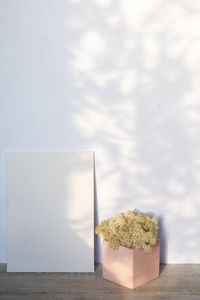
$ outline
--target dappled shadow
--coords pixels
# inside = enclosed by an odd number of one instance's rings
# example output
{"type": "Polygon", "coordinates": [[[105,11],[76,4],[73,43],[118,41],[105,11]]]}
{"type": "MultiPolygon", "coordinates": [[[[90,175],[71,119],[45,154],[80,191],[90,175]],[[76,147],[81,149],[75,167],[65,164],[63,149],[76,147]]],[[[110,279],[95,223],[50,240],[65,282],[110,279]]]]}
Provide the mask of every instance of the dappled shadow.
{"type": "Polygon", "coordinates": [[[84,144],[96,150],[96,175],[98,182],[98,200],[100,219],[108,218],[118,212],[139,207],[141,211],[153,211],[160,218],[161,262],[196,262],[200,260],[197,244],[199,244],[198,226],[193,226],[198,223],[199,167],[198,149],[199,143],[197,139],[200,128],[199,124],[198,81],[199,76],[198,67],[195,63],[199,57],[200,35],[196,28],[199,23],[200,5],[179,1],[170,2],[149,1],[142,5],[135,1],[114,1],[102,2],[94,0],[86,4],[82,1],[68,1],[67,4],[74,13],[66,22],[67,29],[74,33],[74,38],[70,41],[68,49],[71,56],[68,66],[74,83],[74,92],[72,97],[74,109],[72,121],[83,138],[84,144]],[[188,23],[193,30],[188,30],[188,23]],[[189,230],[192,226],[193,234],[189,230]]]}
{"type": "MultiPolygon", "coordinates": [[[[98,188],[95,198],[96,225],[100,220],[111,217],[116,213],[130,209],[139,208],[142,212],[151,211],[160,218],[161,262],[191,263],[200,262],[198,246],[200,242],[199,228],[200,160],[199,156],[200,108],[199,104],[200,24],[200,5],[198,1],[179,0],[171,1],[150,0],[143,2],[132,0],[63,0],[58,2],[49,1],[47,9],[41,1],[34,2],[34,7],[28,2],[10,7],[5,4],[3,29],[6,33],[2,40],[2,88],[5,105],[0,118],[2,131],[0,149],[2,153],[9,149],[55,149],[93,149],[96,153],[96,180],[98,188]]],[[[3,215],[5,210],[5,195],[1,192],[1,210],[3,215]]],[[[100,243],[97,237],[96,260],[100,259],[100,243]]],[[[5,232],[5,218],[3,217],[1,229],[5,232]]],[[[5,252],[5,233],[3,233],[2,244],[5,252]]],[[[3,192],[3,172],[1,183],[3,192]]]]}

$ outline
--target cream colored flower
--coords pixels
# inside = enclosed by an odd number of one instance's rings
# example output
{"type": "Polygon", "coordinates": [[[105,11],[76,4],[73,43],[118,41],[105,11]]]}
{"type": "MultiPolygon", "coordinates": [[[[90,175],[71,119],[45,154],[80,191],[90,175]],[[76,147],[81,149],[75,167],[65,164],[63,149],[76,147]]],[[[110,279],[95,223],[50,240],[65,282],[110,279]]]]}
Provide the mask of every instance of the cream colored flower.
{"type": "Polygon", "coordinates": [[[120,246],[125,246],[130,248],[134,248],[138,250],[142,249],[146,252],[150,252],[152,248],[157,242],[157,236],[159,227],[158,224],[158,218],[154,216],[152,219],[149,215],[138,213],[134,213],[129,210],[127,212],[115,215],[112,219],[108,220],[102,220],[101,224],[97,225],[95,229],[95,233],[108,241],[111,248],[116,249],[120,246]]]}

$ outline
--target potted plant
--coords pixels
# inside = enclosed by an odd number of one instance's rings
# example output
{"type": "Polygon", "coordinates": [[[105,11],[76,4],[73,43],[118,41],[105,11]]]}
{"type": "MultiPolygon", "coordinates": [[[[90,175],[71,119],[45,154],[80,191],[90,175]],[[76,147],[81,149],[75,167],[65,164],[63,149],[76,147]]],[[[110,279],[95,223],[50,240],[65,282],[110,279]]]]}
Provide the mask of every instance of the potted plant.
{"type": "Polygon", "coordinates": [[[107,279],[116,283],[133,289],[149,281],[159,277],[160,253],[160,242],[157,237],[158,233],[158,221],[157,217],[150,217],[149,215],[138,213],[129,210],[125,213],[118,214],[111,219],[102,221],[101,224],[97,225],[94,232],[103,238],[102,249],[102,276],[107,279]]]}

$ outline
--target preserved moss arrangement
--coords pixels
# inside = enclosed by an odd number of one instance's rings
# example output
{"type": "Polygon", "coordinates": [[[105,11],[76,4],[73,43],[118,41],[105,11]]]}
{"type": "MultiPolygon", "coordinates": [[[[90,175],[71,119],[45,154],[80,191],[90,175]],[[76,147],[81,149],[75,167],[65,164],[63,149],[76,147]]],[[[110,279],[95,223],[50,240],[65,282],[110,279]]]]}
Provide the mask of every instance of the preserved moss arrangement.
{"type": "Polygon", "coordinates": [[[107,240],[109,245],[112,249],[116,249],[120,246],[124,246],[129,248],[133,248],[137,250],[144,249],[145,252],[151,252],[152,246],[156,245],[159,226],[158,225],[158,217],[151,217],[147,214],[135,213],[129,210],[125,213],[118,214],[111,219],[107,220],[103,220],[100,225],[97,225],[95,229],[95,233],[102,237],[103,239],[107,240]]]}

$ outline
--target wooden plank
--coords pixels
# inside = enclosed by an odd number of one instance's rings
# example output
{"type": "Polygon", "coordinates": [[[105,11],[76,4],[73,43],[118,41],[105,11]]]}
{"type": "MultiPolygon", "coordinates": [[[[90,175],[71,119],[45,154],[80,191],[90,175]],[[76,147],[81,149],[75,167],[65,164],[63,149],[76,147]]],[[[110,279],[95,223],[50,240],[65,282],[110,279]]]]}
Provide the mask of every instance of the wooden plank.
{"type": "Polygon", "coordinates": [[[101,266],[100,264],[96,266],[96,273],[12,273],[0,272],[0,299],[11,300],[26,299],[30,300],[35,299],[73,299],[85,299],[92,300],[96,299],[101,300],[111,300],[148,299],[153,299],[157,300],[162,299],[181,299],[185,300],[188,299],[195,300],[200,299],[200,265],[161,265],[161,273],[159,278],[133,290],[123,287],[106,280],[101,277],[101,266]]]}

